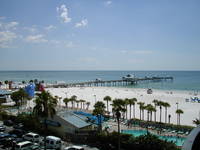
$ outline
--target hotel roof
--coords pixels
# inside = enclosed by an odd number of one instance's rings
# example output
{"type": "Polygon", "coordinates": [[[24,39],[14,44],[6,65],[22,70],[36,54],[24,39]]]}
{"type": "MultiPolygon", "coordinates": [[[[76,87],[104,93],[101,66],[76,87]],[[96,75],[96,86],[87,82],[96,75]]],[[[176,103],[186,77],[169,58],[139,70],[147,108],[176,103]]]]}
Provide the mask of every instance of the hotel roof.
{"type": "Polygon", "coordinates": [[[63,111],[61,112],[56,113],[59,115],[57,116],[59,116],[63,119],[68,122],[74,126],[78,128],[81,128],[86,127],[91,125],[92,124],[87,122],[87,117],[82,117],[84,116],[77,115],[72,112],[67,111],[63,111]]]}

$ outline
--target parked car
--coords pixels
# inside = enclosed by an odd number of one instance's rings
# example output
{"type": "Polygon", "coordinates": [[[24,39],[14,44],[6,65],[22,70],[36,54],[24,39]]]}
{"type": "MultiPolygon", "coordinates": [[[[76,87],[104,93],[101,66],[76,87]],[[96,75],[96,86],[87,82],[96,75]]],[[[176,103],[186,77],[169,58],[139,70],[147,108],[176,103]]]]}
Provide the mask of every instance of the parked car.
{"type": "Polygon", "coordinates": [[[0,132],[4,132],[6,128],[4,125],[0,125],[0,132]]]}
{"type": "Polygon", "coordinates": [[[16,124],[12,127],[15,129],[23,129],[24,125],[21,123],[17,124],[16,124]]]}
{"type": "Polygon", "coordinates": [[[40,137],[39,135],[35,133],[30,132],[22,136],[23,138],[24,139],[35,143],[39,142],[41,138],[40,137]]]}
{"type": "Polygon", "coordinates": [[[80,146],[72,145],[74,146],[69,146],[64,148],[64,150],[84,150],[84,148],[80,146]]]}
{"type": "Polygon", "coordinates": [[[24,130],[20,129],[15,129],[11,131],[10,130],[9,134],[14,134],[18,137],[22,137],[26,132],[24,130]]]}
{"type": "MultiPolygon", "coordinates": [[[[46,139],[46,147],[52,149],[61,149],[62,145],[61,143],[61,139],[59,137],[51,136],[47,136],[46,139]]],[[[44,138],[41,144],[42,145],[44,145],[44,138]]]]}
{"type": "Polygon", "coordinates": [[[14,124],[12,120],[4,120],[3,123],[4,125],[9,126],[13,126],[13,124],[14,124]]]}
{"type": "Polygon", "coordinates": [[[29,148],[33,145],[32,142],[28,141],[23,141],[25,142],[21,142],[17,144],[16,143],[15,150],[25,150],[29,148]]]}

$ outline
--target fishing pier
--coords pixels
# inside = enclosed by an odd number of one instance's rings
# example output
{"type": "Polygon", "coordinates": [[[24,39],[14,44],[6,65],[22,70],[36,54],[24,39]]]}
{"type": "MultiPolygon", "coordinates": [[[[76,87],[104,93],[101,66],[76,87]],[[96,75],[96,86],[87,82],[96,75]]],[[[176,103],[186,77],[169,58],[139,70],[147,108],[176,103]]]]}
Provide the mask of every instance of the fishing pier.
{"type": "Polygon", "coordinates": [[[94,87],[103,86],[101,87],[106,86],[124,86],[138,84],[138,82],[146,81],[159,82],[170,80],[171,82],[173,79],[173,77],[151,77],[139,78],[135,78],[136,77],[132,78],[117,80],[103,80],[97,79],[93,81],[84,82],[72,83],[53,84],[45,86],[48,88],[59,88],[76,87],[94,87]]]}

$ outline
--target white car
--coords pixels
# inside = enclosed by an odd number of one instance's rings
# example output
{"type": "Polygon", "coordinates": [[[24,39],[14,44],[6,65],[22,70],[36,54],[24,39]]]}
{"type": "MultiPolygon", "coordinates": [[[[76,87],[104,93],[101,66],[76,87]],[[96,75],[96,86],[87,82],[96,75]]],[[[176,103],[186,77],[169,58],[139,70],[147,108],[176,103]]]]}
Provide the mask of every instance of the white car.
{"type": "Polygon", "coordinates": [[[35,133],[30,132],[28,133],[24,135],[23,134],[23,139],[36,143],[40,141],[40,136],[39,135],[35,133]]]}
{"type": "Polygon", "coordinates": [[[64,150],[84,150],[84,148],[80,146],[74,146],[76,145],[72,146],[69,146],[64,148],[64,150]]]}
{"type": "MultiPolygon", "coordinates": [[[[47,136],[46,139],[46,147],[52,149],[61,149],[62,145],[61,140],[59,137],[53,136],[47,136]]],[[[40,144],[43,145],[44,145],[44,138],[40,144]]]]}
{"type": "Polygon", "coordinates": [[[26,141],[18,143],[15,147],[15,150],[24,150],[32,146],[33,145],[32,142],[28,141],[26,141]]]}

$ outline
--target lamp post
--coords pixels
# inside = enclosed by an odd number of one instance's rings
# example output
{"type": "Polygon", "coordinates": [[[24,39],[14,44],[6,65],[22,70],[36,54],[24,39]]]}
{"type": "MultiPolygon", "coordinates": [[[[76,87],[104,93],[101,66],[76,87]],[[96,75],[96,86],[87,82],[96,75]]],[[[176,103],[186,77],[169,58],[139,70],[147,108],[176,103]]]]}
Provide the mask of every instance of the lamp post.
{"type": "Polygon", "coordinates": [[[96,102],[96,95],[94,95],[95,99],[95,104],[96,102]]]}
{"type": "MultiPolygon", "coordinates": [[[[176,102],[177,108],[178,111],[178,104],[180,103],[176,102]]],[[[177,115],[177,126],[178,124],[178,113],[177,115]]]]}

